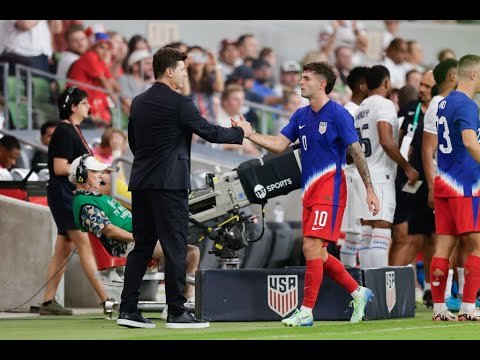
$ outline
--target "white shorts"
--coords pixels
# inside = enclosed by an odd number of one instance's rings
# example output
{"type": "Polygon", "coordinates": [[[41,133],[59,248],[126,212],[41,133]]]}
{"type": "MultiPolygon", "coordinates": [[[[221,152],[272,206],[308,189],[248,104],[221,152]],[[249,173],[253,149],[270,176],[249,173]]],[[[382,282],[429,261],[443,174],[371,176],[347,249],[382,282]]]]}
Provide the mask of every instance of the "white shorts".
{"type": "Polygon", "coordinates": [[[354,179],[349,173],[345,172],[346,181],[347,187],[347,196],[346,205],[342,221],[341,228],[341,232],[350,233],[361,234],[361,224],[359,219],[355,216],[354,205],[356,200],[354,192],[354,179]]]}
{"type": "Polygon", "coordinates": [[[354,213],[356,218],[367,220],[384,220],[393,223],[396,204],[395,189],[395,183],[393,179],[387,182],[378,182],[372,181],[374,190],[380,202],[380,210],[375,217],[369,210],[366,200],[366,190],[362,180],[357,178],[355,178],[353,187],[355,195],[354,200],[354,213]]]}

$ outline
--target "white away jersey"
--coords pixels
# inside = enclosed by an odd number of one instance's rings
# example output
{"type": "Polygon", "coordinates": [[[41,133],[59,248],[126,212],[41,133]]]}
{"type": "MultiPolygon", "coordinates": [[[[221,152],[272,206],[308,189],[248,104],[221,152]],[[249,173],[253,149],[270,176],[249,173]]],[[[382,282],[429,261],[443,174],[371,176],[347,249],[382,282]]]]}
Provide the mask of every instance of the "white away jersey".
{"type": "Polygon", "coordinates": [[[366,158],[372,179],[377,182],[384,182],[394,180],[396,175],[397,165],[384,151],[380,143],[377,126],[377,122],[385,121],[391,124],[393,133],[393,139],[398,145],[399,131],[399,123],[395,107],[392,101],[381,96],[377,95],[372,95],[364,100],[360,105],[355,114],[355,127],[366,158]]]}
{"type": "Polygon", "coordinates": [[[432,134],[437,135],[437,122],[438,120],[437,115],[438,105],[439,103],[444,97],[440,95],[435,95],[431,100],[426,112],[424,116],[424,131],[432,134]]]}

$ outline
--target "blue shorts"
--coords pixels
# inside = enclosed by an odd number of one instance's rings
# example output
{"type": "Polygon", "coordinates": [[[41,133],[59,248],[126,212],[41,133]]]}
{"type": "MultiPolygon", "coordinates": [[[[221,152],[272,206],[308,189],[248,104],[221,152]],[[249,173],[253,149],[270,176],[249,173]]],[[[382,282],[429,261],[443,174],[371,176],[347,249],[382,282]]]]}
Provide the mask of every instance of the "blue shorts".
{"type": "Polygon", "coordinates": [[[67,230],[76,230],[78,229],[74,222],[73,215],[73,191],[76,187],[67,180],[67,182],[53,178],[51,178],[48,183],[47,188],[47,201],[57,227],[59,235],[67,235],[67,230]]]}

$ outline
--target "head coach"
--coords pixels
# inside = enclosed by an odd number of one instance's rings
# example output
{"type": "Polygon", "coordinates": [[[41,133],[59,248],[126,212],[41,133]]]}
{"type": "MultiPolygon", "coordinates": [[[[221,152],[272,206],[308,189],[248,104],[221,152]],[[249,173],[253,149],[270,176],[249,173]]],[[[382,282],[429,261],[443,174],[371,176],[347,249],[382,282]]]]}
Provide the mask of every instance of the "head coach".
{"type": "Polygon", "coordinates": [[[189,212],[188,203],[188,191],[190,187],[190,158],[192,135],[195,134],[212,143],[242,144],[243,138],[253,132],[249,122],[242,122],[240,127],[225,128],[211,124],[201,116],[191,99],[175,91],[182,88],[187,74],[185,63],[186,54],[169,47],[158,50],[154,55],[153,66],[156,81],[153,86],[133,99],[128,123],[128,141],[134,157],[129,185],[132,195],[133,236],[135,240],[135,246],[128,256],[126,267],[118,325],[140,328],[154,328],[155,324],[143,316],[137,308],[140,284],[158,238],[165,253],[165,269],[166,299],[168,306],[167,328],[201,328],[208,327],[210,323],[200,321],[188,312],[184,305],[186,300],[183,295],[185,286],[187,237],[189,212]]]}

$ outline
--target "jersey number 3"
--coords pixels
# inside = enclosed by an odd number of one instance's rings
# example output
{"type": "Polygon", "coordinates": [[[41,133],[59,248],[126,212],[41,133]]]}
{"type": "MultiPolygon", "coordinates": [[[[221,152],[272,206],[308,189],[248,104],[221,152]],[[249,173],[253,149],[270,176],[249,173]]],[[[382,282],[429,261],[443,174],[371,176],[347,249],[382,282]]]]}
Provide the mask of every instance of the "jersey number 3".
{"type": "Polygon", "coordinates": [[[447,119],[443,116],[441,116],[438,120],[438,130],[439,136],[441,133],[441,126],[443,126],[443,132],[442,134],[445,145],[439,138],[439,149],[442,153],[447,154],[451,153],[453,149],[451,140],[450,136],[450,132],[448,126],[447,119]]]}

